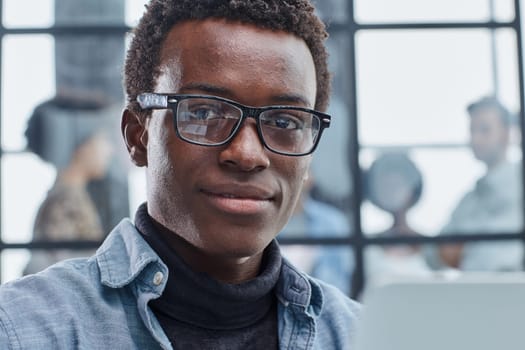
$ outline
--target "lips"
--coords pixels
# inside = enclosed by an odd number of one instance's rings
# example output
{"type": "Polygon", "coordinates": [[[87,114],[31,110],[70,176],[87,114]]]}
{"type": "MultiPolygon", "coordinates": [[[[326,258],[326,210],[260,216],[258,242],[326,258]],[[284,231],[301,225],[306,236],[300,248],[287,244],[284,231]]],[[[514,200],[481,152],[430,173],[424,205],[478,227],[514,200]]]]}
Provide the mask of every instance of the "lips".
{"type": "Polygon", "coordinates": [[[244,215],[251,215],[262,214],[268,211],[274,203],[274,196],[271,192],[260,187],[241,185],[220,185],[218,186],[209,186],[214,188],[212,189],[203,189],[202,193],[206,196],[208,203],[220,211],[231,214],[244,215]]]}

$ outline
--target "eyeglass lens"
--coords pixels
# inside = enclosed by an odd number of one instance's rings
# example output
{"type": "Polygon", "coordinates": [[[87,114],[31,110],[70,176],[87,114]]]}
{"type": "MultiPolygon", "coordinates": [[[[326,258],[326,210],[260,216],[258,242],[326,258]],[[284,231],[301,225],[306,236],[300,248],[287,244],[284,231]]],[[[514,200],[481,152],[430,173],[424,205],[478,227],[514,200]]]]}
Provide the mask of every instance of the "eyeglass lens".
{"type": "MultiPolygon", "coordinates": [[[[205,145],[216,145],[226,142],[238,128],[242,118],[242,110],[226,101],[204,98],[193,97],[180,100],[177,105],[176,118],[177,127],[180,137],[188,141],[205,145]]],[[[320,129],[320,119],[312,113],[291,109],[279,108],[277,109],[270,109],[262,112],[259,118],[259,127],[263,140],[267,147],[275,151],[293,154],[307,153],[313,148],[320,129]]]]}

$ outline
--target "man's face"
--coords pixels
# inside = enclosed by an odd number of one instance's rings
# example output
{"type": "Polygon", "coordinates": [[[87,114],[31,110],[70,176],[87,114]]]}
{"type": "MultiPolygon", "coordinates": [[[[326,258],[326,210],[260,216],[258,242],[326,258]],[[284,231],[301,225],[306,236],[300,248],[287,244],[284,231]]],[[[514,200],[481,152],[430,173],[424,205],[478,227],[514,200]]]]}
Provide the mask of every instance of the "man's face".
{"type": "MultiPolygon", "coordinates": [[[[275,154],[264,148],[258,137],[254,119],[247,119],[231,143],[223,146],[208,147],[189,144],[176,137],[171,111],[155,110],[147,123],[147,160],[148,206],[150,215],[161,224],[178,235],[205,254],[228,258],[248,257],[260,253],[284,226],[292,212],[304,181],[311,158],[307,156],[293,157],[275,154]]],[[[291,105],[313,108],[316,94],[316,80],[313,59],[304,41],[290,34],[259,29],[253,26],[216,20],[181,22],[170,31],[161,53],[161,72],[155,91],[161,93],[203,94],[224,97],[250,106],[291,105]]]]}
{"type": "Polygon", "coordinates": [[[472,113],[470,125],[471,141],[471,147],[476,158],[489,166],[493,165],[504,159],[509,140],[509,132],[508,127],[506,127],[498,114],[498,111],[492,108],[480,109],[472,113]]]}

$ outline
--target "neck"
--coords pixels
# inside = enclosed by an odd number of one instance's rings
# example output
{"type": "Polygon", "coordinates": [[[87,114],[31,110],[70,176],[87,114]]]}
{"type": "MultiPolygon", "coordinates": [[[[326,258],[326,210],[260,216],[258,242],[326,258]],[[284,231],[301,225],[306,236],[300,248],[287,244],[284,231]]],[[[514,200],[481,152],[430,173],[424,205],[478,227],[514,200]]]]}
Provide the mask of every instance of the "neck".
{"type": "Polygon", "coordinates": [[[72,163],[64,169],[59,172],[57,176],[57,182],[68,185],[75,186],[86,186],[89,180],[84,171],[78,167],[75,163],[72,163]]]}
{"type": "Polygon", "coordinates": [[[262,260],[262,252],[256,255],[248,257],[232,257],[214,256],[203,252],[186,241],[160,224],[153,220],[154,224],[157,229],[163,236],[170,246],[183,261],[195,271],[205,273],[218,281],[225,283],[236,284],[250,280],[254,278],[258,275],[262,260]]]}
{"type": "Polygon", "coordinates": [[[409,226],[407,220],[406,212],[402,211],[404,212],[394,213],[393,216],[394,221],[392,226],[391,231],[401,235],[408,234],[412,233],[413,231],[409,226]]]}
{"type": "Polygon", "coordinates": [[[506,158],[504,157],[500,157],[488,162],[486,162],[487,171],[490,171],[494,169],[504,162],[505,162],[506,158]]]}
{"type": "MultiPolygon", "coordinates": [[[[239,259],[224,260],[222,259],[209,259],[206,264],[197,264],[197,269],[210,275],[215,279],[224,283],[237,284],[251,280],[257,277],[259,273],[262,260],[262,253],[254,257],[239,259]]],[[[196,261],[203,261],[197,258],[196,261]]],[[[191,265],[195,266],[196,264],[191,265]]]]}

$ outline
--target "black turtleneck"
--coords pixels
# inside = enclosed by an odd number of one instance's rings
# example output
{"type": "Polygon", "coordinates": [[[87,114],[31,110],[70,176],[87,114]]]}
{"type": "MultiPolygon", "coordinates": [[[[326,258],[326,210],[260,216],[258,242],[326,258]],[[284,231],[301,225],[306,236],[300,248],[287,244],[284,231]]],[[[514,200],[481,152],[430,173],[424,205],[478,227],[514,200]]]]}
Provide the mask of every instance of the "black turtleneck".
{"type": "Polygon", "coordinates": [[[278,349],[278,338],[276,298],[273,289],[277,282],[281,267],[281,254],[275,240],[266,248],[259,274],[255,279],[238,284],[229,284],[220,282],[203,273],[192,271],[167,243],[169,240],[163,237],[163,233],[154,226],[153,219],[148,215],[145,203],[138,208],[135,219],[136,226],[148,243],[156,252],[169,269],[169,275],[166,287],[161,297],[151,301],[149,305],[175,349],[266,349],[278,349]]]}

